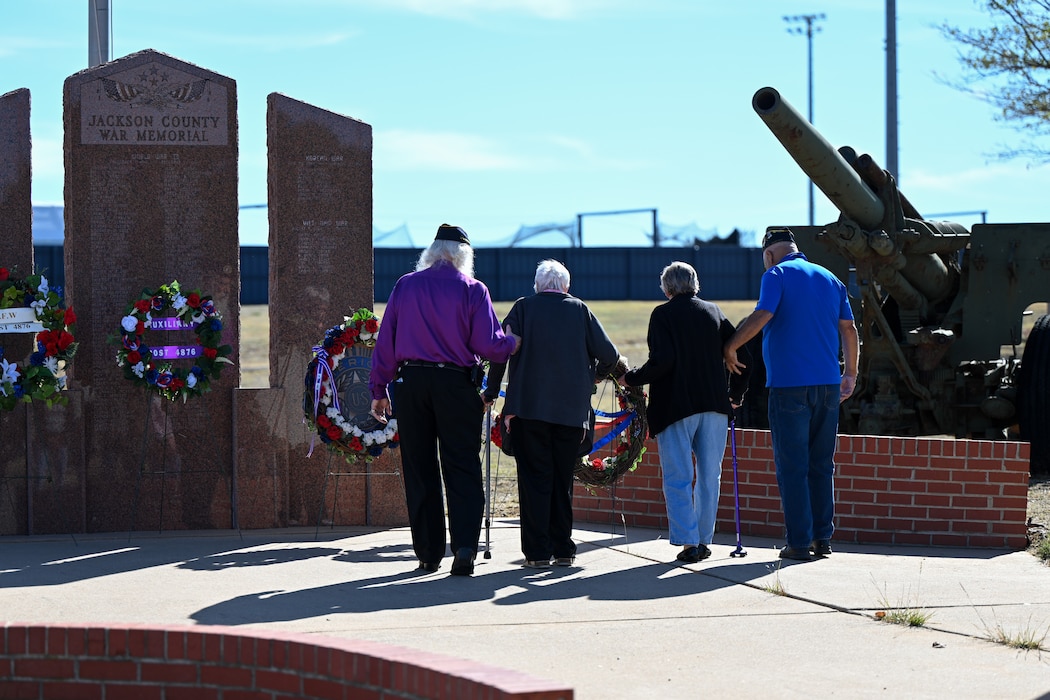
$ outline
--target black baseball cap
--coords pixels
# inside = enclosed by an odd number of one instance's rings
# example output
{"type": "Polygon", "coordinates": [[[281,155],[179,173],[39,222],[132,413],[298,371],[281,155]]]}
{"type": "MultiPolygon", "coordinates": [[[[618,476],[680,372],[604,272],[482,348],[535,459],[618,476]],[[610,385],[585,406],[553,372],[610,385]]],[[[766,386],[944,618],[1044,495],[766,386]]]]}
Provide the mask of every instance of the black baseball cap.
{"type": "Polygon", "coordinates": [[[776,227],[767,229],[762,241],[762,248],[763,250],[776,243],[785,242],[796,243],[792,231],[785,227],[776,227]]]}
{"type": "Polygon", "coordinates": [[[465,244],[470,245],[469,239],[465,231],[460,227],[447,224],[442,224],[439,228],[436,235],[435,240],[441,240],[454,241],[465,244]]]}

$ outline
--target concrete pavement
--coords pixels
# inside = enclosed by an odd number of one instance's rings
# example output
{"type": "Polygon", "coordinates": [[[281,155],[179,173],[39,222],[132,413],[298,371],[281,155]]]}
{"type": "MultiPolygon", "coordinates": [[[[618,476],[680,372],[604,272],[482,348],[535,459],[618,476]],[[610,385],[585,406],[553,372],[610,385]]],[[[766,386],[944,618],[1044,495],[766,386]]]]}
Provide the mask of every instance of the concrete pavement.
{"type": "Polygon", "coordinates": [[[775,541],[745,538],[746,558],[730,558],[736,535],[718,536],[710,559],[695,565],[676,565],[674,548],[656,530],[582,526],[575,531],[580,550],[574,568],[522,569],[516,519],[493,522],[490,559],[479,555],[474,578],[448,577],[450,557],[434,575],[417,573],[407,528],[346,527],[311,529],[77,535],[0,538],[0,616],[5,622],[188,624],[224,625],[366,639],[471,659],[568,683],[581,699],[730,697],[735,698],[847,697],[852,698],[1050,698],[1050,652],[1019,650],[988,641],[988,637],[1034,638],[1050,649],[1050,569],[1028,553],[997,550],[884,547],[838,544],[832,557],[814,562],[780,562],[775,541]],[[921,628],[876,621],[875,613],[896,608],[930,616],[921,628]]]}

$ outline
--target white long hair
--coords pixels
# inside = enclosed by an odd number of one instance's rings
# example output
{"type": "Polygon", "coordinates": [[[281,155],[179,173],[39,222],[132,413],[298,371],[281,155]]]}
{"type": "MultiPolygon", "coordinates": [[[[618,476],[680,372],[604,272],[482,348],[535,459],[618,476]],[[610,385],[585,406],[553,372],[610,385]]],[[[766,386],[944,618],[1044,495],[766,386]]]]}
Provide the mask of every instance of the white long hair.
{"type": "Polygon", "coordinates": [[[436,264],[443,263],[451,264],[463,274],[468,277],[474,278],[474,251],[471,246],[457,241],[441,240],[435,240],[423,251],[416,265],[416,271],[421,271],[429,268],[436,264]]]}

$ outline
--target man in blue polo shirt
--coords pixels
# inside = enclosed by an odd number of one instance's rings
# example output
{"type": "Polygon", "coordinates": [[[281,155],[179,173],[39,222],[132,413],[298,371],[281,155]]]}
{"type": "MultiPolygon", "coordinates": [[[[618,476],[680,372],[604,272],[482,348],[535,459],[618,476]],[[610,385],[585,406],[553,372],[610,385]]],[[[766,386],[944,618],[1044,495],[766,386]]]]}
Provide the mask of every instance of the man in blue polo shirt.
{"type": "Polygon", "coordinates": [[[787,545],[779,552],[782,559],[807,560],[830,555],[834,513],[833,477],[839,406],[855,389],[859,357],[859,340],[845,286],[828,270],[807,260],[797,247],[791,230],[773,227],[766,232],[762,245],[764,268],[757,307],[724,346],[726,367],[739,374],[743,366],[737,358],[737,350],[764,328],[763,349],[769,392],[768,412],[778,483],[786,525],[787,545]],[[839,346],[844,356],[844,372],[839,365],[839,346]]]}

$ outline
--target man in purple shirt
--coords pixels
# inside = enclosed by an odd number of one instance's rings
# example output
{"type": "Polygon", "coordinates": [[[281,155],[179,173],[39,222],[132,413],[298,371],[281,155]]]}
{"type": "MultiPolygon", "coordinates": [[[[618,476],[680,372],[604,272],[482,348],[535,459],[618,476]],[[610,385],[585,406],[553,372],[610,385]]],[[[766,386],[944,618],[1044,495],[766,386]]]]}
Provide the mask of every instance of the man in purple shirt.
{"type": "Polygon", "coordinates": [[[423,571],[437,571],[446,549],[442,479],[447,493],[449,532],[454,557],[451,575],[472,575],[481,528],[485,501],[480,456],[484,403],[479,394],[482,359],[503,363],[518,349],[521,337],[501,330],[486,286],[473,277],[474,254],[464,229],[443,223],[439,228],[435,240],[421,256],[415,271],[400,278],[391,292],[373,354],[369,387],[372,398],[372,416],[384,423],[391,410],[391,399],[397,415],[407,503],[414,550],[423,571]]]}

